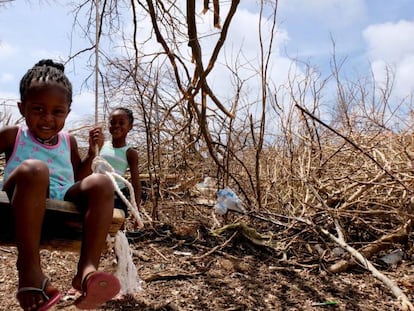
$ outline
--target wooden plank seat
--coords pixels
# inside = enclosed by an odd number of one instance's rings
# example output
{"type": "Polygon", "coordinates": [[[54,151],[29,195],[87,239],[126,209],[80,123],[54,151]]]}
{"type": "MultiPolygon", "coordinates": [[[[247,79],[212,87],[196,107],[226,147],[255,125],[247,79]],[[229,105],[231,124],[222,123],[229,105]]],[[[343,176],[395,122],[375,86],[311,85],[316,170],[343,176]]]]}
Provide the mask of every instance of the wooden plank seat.
{"type": "MultiPolygon", "coordinates": [[[[80,249],[82,229],[82,217],[75,204],[67,201],[63,201],[48,199],[46,203],[46,213],[43,225],[41,243],[41,248],[52,249],[56,249],[70,251],[77,251],[80,249]]],[[[14,223],[12,209],[8,197],[4,191],[0,191],[0,245],[15,245],[14,240],[14,223]]],[[[118,209],[114,209],[112,223],[109,232],[111,236],[115,235],[125,221],[125,216],[123,211],[118,209]]]]}

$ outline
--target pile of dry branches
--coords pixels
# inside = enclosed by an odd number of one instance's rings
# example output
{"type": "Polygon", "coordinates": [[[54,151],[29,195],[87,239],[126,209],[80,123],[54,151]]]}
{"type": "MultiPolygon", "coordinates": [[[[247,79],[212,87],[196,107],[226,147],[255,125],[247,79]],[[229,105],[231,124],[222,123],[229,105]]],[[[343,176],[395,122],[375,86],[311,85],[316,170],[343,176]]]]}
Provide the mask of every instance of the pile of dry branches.
{"type": "MultiPolygon", "coordinates": [[[[395,134],[385,131],[366,134],[366,132],[346,136],[325,128],[319,128],[318,140],[313,140],[305,135],[300,136],[287,148],[281,143],[265,150],[261,155],[261,209],[255,202],[256,194],[251,186],[251,177],[248,172],[253,171],[255,152],[245,149],[237,152],[238,161],[229,161],[228,172],[224,172],[207,157],[196,156],[192,153],[175,153],[174,158],[184,165],[177,171],[177,162],[167,161],[175,175],[175,184],[180,187],[160,187],[160,191],[169,196],[190,202],[193,187],[207,175],[216,179],[215,190],[229,186],[239,194],[249,213],[232,218],[233,224],[247,223],[261,233],[262,240],[250,239],[254,242],[267,245],[283,260],[297,266],[318,269],[322,268],[334,273],[344,271],[362,265],[369,270],[374,269],[368,260],[376,259],[400,247],[407,256],[412,256],[412,242],[411,223],[414,213],[412,151],[414,143],[412,134],[395,134]],[[231,174],[239,183],[223,181],[225,174],[231,174]],[[338,246],[349,252],[338,257],[335,253],[338,246]]],[[[377,270],[373,274],[383,281],[402,302],[405,309],[411,310],[412,306],[399,288],[377,270]]],[[[204,210],[204,217],[196,217],[202,222],[212,221],[204,210]]],[[[211,203],[215,200],[214,191],[208,194],[211,203]]],[[[198,207],[194,204],[194,213],[198,213],[198,207]]]]}

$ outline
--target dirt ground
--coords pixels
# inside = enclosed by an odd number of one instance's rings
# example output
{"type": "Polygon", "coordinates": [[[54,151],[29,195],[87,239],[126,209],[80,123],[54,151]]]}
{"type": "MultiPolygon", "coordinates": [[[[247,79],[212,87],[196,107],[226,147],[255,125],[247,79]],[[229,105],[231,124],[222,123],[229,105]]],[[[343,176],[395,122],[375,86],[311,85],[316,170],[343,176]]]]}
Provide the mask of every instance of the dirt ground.
{"type": "MultiPolygon", "coordinates": [[[[281,229],[274,224],[251,220],[246,216],[232,216],[226,219],[219,219],[221,225],[238,224],[216,235],[211,234],[210,211],[203,208],[175,204],[167,209],[160,209],[161,221],[138,232],[129,232],[128,237],[139,276],[143,282],[141,291],[122,300],[111,301],[98,310],[327,310],[400,310],[399,303],[386,286],[361,268],[354,268],[344,273],[334,274],[327,272],[327,266],[346,256],[331,244],[326,244],[322,253],[315,251],[321,247],[305,241],[298,243],[292,242],[302,238],[303,230],[294,236],[286,237],[290,251],[284,252],[277,235],[273,244],[261,243],[245,234],[241,222],[258,233],[276,232],[281,229]],[[307,248],[297,247],[306,244],[307,248]]],[[[42,262],[45,272],[64,294],[70,289],[70,282],[76,267],[77,253],[42,250],[42,262]]],[[[16,288],[16,248],[1,246],[0,285],[0,310],[20,310],[15,298],[16,288]]],[[[410,300],[414,302],[414,261],[409,249],[403,247],[404,259],[393,266],[376,265],[379,270],[397,284],[410,300]]],[[[116,270],[114,251],[106,251],[100,267],[107,272],[116,270]]],[[[76,310],[72,300],[65,296],[54,309],[58,310],[76,310]]]]}

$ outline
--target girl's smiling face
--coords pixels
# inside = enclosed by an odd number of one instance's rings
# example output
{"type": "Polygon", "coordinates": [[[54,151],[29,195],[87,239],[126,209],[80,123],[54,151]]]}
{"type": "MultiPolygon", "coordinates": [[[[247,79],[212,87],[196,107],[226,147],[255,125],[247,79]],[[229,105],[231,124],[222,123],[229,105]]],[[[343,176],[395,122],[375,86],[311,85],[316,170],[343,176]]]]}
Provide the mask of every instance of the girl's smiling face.
{"type": "Polygon", "coordinates": [[[109,118],[109,132],[111,133],[113,141],[114,140],[125,140],[126,137],[128,133],[132,128],[132,125],[128,116],[123,110],[116,110],[111,113],[111,114],[109,118]]]}
{"type": "Polygon", "coordinates": [[[63,128],[65,124],[65,121],[70,111],[70,103],[67,95],[67,91],[58,86],[44,86],[29,90],[23,102],[18,103],[19,110],[23,117],[25,117],[26,124],[33,135],[42,140],[47,140],[58,134],[63,128]]]}

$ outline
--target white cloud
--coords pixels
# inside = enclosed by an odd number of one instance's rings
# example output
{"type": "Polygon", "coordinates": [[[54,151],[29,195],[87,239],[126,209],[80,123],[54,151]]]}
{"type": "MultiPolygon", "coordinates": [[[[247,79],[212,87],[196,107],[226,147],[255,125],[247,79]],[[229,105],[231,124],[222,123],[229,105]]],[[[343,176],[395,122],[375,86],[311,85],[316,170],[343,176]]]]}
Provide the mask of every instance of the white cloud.
{"type": "Polygon", "coordinates": [[[414,42],[412,38],[414,37],[414,22],[404,21],[405,20],[394,23],[387,23],[368,26],[362,33],[367,44],[367,54],[372,63],[372,69],[377,81],[384,82],[385,78],[385,68],[389,67],[394,70],[396,78],[394,90],[396,95],[403,97],[407,96],[414,91],[414,79],[412,79],[412,73],[414,70],[414,42]]]}
{"type": "Polygon", "coordinates": [[[14,77],[14,75],[10,73],[1,73],[0,76],[0,82],[6,82],[13,81],[14,77]]]}
{"type": "Polygon", "coordinates": [[[390,63],[397,62],[406,57],[414,54],[414,22],[404,21],[400,21],[397,23],[389,23],[373,25],[366,28],[363,32],[363,36],[368,46],[368,54],[371,59],[381,59],[390,63]]]}
{"type": "Polygon", "coordinates": [[[14,55],[13,54],[16,52],[17,48],[6,42],[2,41],[0,41],[0,59],[4,59],[14,55]]]}
{"type": "Polygon", "coordinates": [[[68,118],[67,123],[72,125],[74,121],[80,120],[91,120],[94,118],[95,110],[95,98],[94,93],[85,91],[80,94],[74,95],[70,113],[68,118]]]}
{"type": "Polygon", "coordinates": [[[411,55],[406,57],[400,62],[399,62],[397,70],[397,79],[398,91],[400,92],[399,96],[406,96],[409,94],[414,92],[414,83],[413,79],[414,65],[414,54],[411,55]]]}
{"type": "MultiPolygon", "coordinates": [[[[319,23],[314,25],[318,27],[322,25],[325,26],[331,30],[352,26],[356,21],[360,22],[365,19],[367,10],[364,0],[349,0],[345,1],[341,0],[314,0],[310,1],[306,0],[290,0],[288,1],[280,1],[280,12],[285,12],[288,14],[293,14],[301,16],[305,18],[311,18],[319,23]]],[[[312,31],[311,29],[307,29],[306,31],[312,31]]]]}
{"type": "MultiPolygon", "coordinates": [[[[240,78],[245,81],[245,86],[249,89],[256,90],[258,81],[257,79],[259,73],[260,63],[259,36],[259,14],[242,8],[236,12],[232,23],[223,49],[220,54],[214,70],[209,76],[209,80],[216,93],[220,94],[224,97],[229,94],[233,93],[228,91],[234,87],[231,84],[233,79],[228,71],[225,67],[226,65],[233,66],[237,60],[238,66],[237,70],[240,78]],[[254,75],[256,78],[251,79],[254,75]]],[[[273,44],[269,76],[276,84],[285,83],[291,66],[291,62],[288,58],[281,56],[280,50],[289,39],[288,33],[283,29],[279,28],[275,35],[273,44]]],[[[218,39],[218,35],[214,36],[207,36],[201,40],[204,53],[204,61],[206,65],[213,50],[214,45],[218,39]]],[[[202,33],[208,33],[214,31],[212,23],[213,19],[212,12],[208,12],[203,19],[204,24],[200,24],[200,29],[202,33]]],[[[264,18],[262,21],[263,34],[269,34],[271,25],[264,18]]],[[[267,49],[266,43],[271,38],[267,37],[263,39],[264,48],[267,49]]]]}
{"type": "Polygon", "coordinates": [[[35,62],[42,59],[52,59],[56,61],[62,61],[67,58],[65,57],[63,52],[59,51],[55,51],[46,49],[37,49],[30,52],[30,54],[31,58],[35,59],[35,62]]]}

